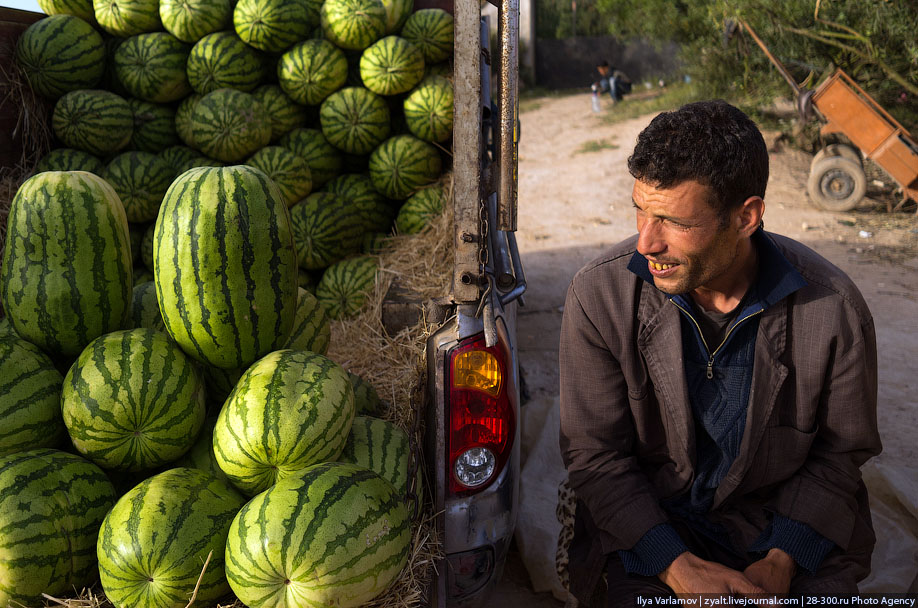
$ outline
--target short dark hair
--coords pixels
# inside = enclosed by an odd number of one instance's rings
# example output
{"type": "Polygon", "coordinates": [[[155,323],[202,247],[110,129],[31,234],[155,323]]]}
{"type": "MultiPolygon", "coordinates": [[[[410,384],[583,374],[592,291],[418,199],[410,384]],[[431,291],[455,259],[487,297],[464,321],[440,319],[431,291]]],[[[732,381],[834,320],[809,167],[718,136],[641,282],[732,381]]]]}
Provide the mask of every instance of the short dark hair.
{"type": "Polygon", "coordinates": [[[609,64],[607,60],[602,60],[602,61],[598,63],[598,67],[609,67],[609,64]]]}
{"type": "Polygon", "coordinates": [[[671,188],[691,178],[711,188],[717,200],[711,201],[712,206],[723,212],[738,206],[750,196],[764,197],[769,173],[769,162],[767,148],[761,133],[755,123],[742,111],[722,100],[711,100],[687,104],[676,110],[660,114],[639,134],[635,148],[628,160],[628,170],[634,178],[658,188],[671,188]]]}

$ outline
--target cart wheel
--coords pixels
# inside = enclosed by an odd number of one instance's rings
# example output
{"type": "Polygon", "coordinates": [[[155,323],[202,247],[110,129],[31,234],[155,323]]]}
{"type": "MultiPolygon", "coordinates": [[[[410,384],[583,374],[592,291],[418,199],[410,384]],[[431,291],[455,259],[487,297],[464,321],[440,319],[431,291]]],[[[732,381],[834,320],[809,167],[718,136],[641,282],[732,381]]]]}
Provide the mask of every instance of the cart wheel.
{"type": "Polygon", "coordinates": [[[858,165],[863,166],[862,159],[859,151],[855,148],[846,144],[830,144],[818,151],[814,156],[811,162],[811,172],[816,163],[824,158],[841,156],[857,163],[858,165]]]}
{"type": "Polygon", "coordinates": [[[807,185],[807,191],[812,201],[819,207],[828,211],[849,211],[855,208],[864,196],[866,192],[866,177],[862,166],[858,163],[845,156],[827,156],[813,163],[807,185]]]}

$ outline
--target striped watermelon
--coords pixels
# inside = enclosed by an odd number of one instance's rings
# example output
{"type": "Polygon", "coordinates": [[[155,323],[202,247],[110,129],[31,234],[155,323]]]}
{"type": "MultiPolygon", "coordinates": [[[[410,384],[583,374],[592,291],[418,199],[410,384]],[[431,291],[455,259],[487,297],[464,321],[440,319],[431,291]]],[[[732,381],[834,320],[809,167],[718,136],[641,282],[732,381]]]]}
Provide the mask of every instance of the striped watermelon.
{"type": "Polygon", "coordinates": [[[17,605],[43,605],[42,592],[61,597],[92,584],[96,576],[95,544],[98,531],[105,515],[115,502],[115,490],[101,469],[75,455],[48,449],[36,449],[0,458],[0,550],[0,606],[17,605]]]}
{"type": "Polygon", "coordinates": [[[206,155],[225,162],[238,162],[269,143],[271,134],[268,122],[264,120],[264,110],[260,103],[248,93],[226,88],[207,93],[195,106],[191,116],[192,138],[196,147],[206,155]]]}
{"type": "Polygon", "coordinates": [[[123,98],[107,91],[97,90],[81,90],[68,93],[60,98],[55,105],[52,118],[52,126],[55,136],[68,147],[75,148],[100,156],[107,156],[113,154],[129,143],[133,128],[133,115],[129,105],[123,98]]]}
{"type": "MultiPolygon", "coordinates": [[[[245,369],[224,369],[218,368],[208,365],[201,365],[207,389],[207,393],[208,407],[210,411],[219,412],[226,400],[240,378],[245,369]]],[[[212,428],[211,430],[211,452],[212,450],[212,428]]]]}
{"type": "Polygon", "coordinates": [[[153,153],[132,151],[118,155],[106,166],[102,176],[112,186],[122,202],[128,222],[149,222],[155,220],[161,202],[175,175],[174,169],[165,161],[153,153]]]}
{"type": "Polygon", "coordinates": [[[360,376],[352,372],[348,372],[354,389],[355,397],[355,405],[358,416],[362,416],[375,415],[381,412],[383,405],[374,387],[360,376]]]}
{"type": "Polygon", "coordinates": [[[203,605],[210,605],[230,591],[224,573],[225,546],[231,522],[244,503],[244,499],[224,481],[198,469],[174,468],[147,479],[122,496],[105,518],[99,531],[97,550],[101,583],[106,595],[115,605],[136,608],[185,607],[192,596],[203,605]],[[202,575],[202,566],[209,555],[210,560],[202,575]]]}
{"type": "Polygon", "coordinates": [[[308,351],[323,355],[327,353],[330,340],[330,324],[327,314],[313,294],[303,288],[298,289],[298,301],[295,324],[290,336],[284,348],[302,351],[308,351]]]}
{"type": "Polygon", "coordinates": [[[98,24],[111,35],[121,37],[129,37],[148,32],[155,32],[163,29],[159,14],[159,0],[93,0],[94,12],[98,24]]]}
{"type": "Polygon", "coordinates": [[[435,186],[420,190],[407,199],[400,209],[396,221],[396,227],[399,234],[416,234],[425,228],[433,218],[437,217],[442,211],[445,200],[445,189],[441,186],[435,186]]]}
{"type": "Polygon", "coordinates": [[[296,475],[312,465],[337,459],[348,436],[355,413],[353,389],[343,368],[329,358],[308,351],[280,350],[269,354],[252,365],[241,377],[220,412],[214,430],[214,455],[219,466],[233,484],[245,494],[252,496],[267,489],[279,480],[296,475]]]}
{"type": "Polygon", "coordinates": [[[132,96],[151,102],[166,103],[179,100],[191,93],[186,71],[186,65],[191,49],[190,45],[165,32],[144,33],[129,38],[119,46],[114,55],[115,75],[132,96]]]}
{"type": "Polygon", "coordinates": [[[155,221],[154,223],[149,224],[143,235],[140,248],[140,255],[138,259],[142,262],[143,266],[152,272],[154,268],[154,260],[153,255],[155,235],[155,221]]]}
{"type": "Polygon", "coordinates": [[[310,193],[312,186],[310,170],[306,162],[294,153],[286,148],[279,146],[266,146],[251,156],[245,164],[261,170],[274,181],[280,190],[288,207],[291,206],[310,193]]]}
{"type": "Polygon", "coordinates": [[[236,32],[245,43],[264,51],[275,53],[283,52],[293,44],[306,38],[319,22],[318,10],[321,5],[320,0],[238,0],[233,15],[233,23],[236,32]]]}
{"type": "Polygon", "coordinates": [[[168,333],[196,360],[226,369],[241,368],[279,347],[289,336],[295,318],[297,294],[296,280],[297,266],[289,215],[281,193],[265,174],[251,167],[232,166],[224,168],[198,168],[187,171],[176,179],[165,196],[156,225],[154,245],[154,272],[160,306],[168,333]]]}
{"type": "Polygon", "coordinates": [[[0,457],[30,449],[57,446],[67,436],[60,416],[60,394],[63,378],[51,360],[34,345],[18,337],[7,335],[0,338],[0,394],[4,395],[0,403],[0,457]]]}
{"type": "Polygon", "coordinates": [[[360,252],[370,254],[379,254],[389,243],[389,235],[382,232],[369,232],[364,235],[360,252]]]}
{"type": "Polygon", "coordinates": [[[129,229],[123,207],[111,186],[98,176],[84,172],[45,172],[32,177],[21,186],[13,201],[8,219],[6,242],[0,279],[3,305],[17,333],[53,356],[74,357],[94,338],[124,326],[127,320],[132,285],[129,229]]]}
{"type": "Polygon", "coordinates": [[[316,270],[324,268],[350,254],[358,251],[365,228],[365,220],[354,212],[354,207],[350,202],[339,195],[326,192],[318,192],[310,195],[290,209],[291,225],[297,249],[300,268],[308,270],[316,270]]]}
{"type": "Polygon", "coordinates": [[[124,97],[129,97],[130,95],[118,79],[115,73],[114,66],[114,55],[118,48],[127,38],[123,38],[104,35],[104,41],[106,54],[105,65],[103,76],[97,88],[110,91],[124,97]]]}
{"type": "Polygon", "coordinates": [[[4,316],[5,317],[0,318],[0,337],[14,337],[18,338],[18,333],[17,335],[9,320],[9,318],[4,316]]]}
{"type": "Polygon", "coordinates": [[[291,130],[305,126],[309,121],[309,113],[305,107],[297,103],[284,92],[279,85],[269,84],[258,87],[252,92],[253,96],[262,104],[271,127],[271,141],[275,141],[291,130]]]}
{"type": "Polygon", "coordinates": [[[105,63],[105,46],[101,36],[83,19],[71,15],[61,14],[47,17],[29,26],[21,35],[16,45],[16,60],[27,77],[31,88],[43,96],[54,99],[72,91],[91,88],[97,85],[103,76],[105,63]]]}
{"type": "Polygon", "coordinates": [[[431,64],[426,62],[425,74],[425,78],[433,76],[441,76],[451,80],[452,76],[452,67],[449,61],[443,61],[431,64]]]}
{"type": "Polygon", "coordinates": [[[429,76],[418,85],[403,102],[404,114],[408,128],[416,137],[429,142],[445,142],[452,136],[454,109],[454,96],[451,82],[447,78],[440,76],[429,76]]]}
{"type": "Polygon", "coordinates": [[[156,296],[155,284],[152,280],[135,284],[133,291],[131,309],[131,318],[133,328],[145,328],[165,333],[165,327],[159,309],[158,302],[156,296]]]}
{"type": "Polygon", "coordinates": [[[376,191],[367,173],[341,175],[327,183],[324,190],[339,195],[352,203],[355,214],[359,215],[364,221],[365,231],[376,232],[389,232],[395,217],[395,210],[388,203],[384,197],[376,191]]]}
{"type": "Polygon", "coordinates": [[[195,108],[204,95],[198,94],[191,94],[180,102],[176,110],[175,119],[176,132],[181,140],[188,146],[192,148],[196,148],[193,138],[192,121],[192,116],[195,108]]]}
{"type": "Polygon", "coordinates": [[[390,138],[384,142],[369,156],[369,173],[374,185],[379,192],[392,199],[404,199],[418,189],[434,181],[439,177],[442,165],[439,153],[434,146],[411,135],[399,135],[390,138]]]}
{"type": "Polygon", "coordinates": [[[431,64],[443,61],[452,55],[453,51],[454,31],[454,19],[452,15],[440,8],[426,8],[414,12],[406,21],[401,31],[401,36],[417,45],[423,54],[425,63],[431,64]]]}
{"type": "Polygon", "coordinates": [[[402,28],[404,24],[413,11],[414,7],[414,0],[382,0],[386,13],[386,26],[385,35],[397,34],[402,28]]]}
{"type": "Polygon", "coordinates": [[[180,175],[189,169],[203,167],[223,167],[227,165],[226,163],[204,156],[196,156],[179,165],[178,174],[180,175]]]}
{"type": "Polygon", "coordinates": [[[233,0],[159,0],[159,14],[165,29],[181,41],[193,44],[208,34],[231,27],[233,8],[233,0]]]}
{"type": "Polygon", "coordinates": [[[186,69],[189,82],[194,91],[200,94],[206,94],[221,88],[232,88],[242,91],[249,92],[256,88],[265,76],[263,61],[258,51],[247,45],[233,31],[222,31],[203,36],[192,48],[187,61],[186,69]]]}
{"type": "Polygon", "coordinates": [[[96,23],[92,0],[38,0],[38,4],[41,11],[48,15],[66,14],[75,16],[91,24],[96,23]]]}
{"type": "Polygon", "coordinates": [[[347,75],[347,62],[343,52],[326,40],[307,40],[294,46],[282,55],[277,64],[278,83],[285,93],[297,102],[306,105],[318,105],[330,94],[340,88],[345,82],[347,75]]]}
{"type": "Polygon", "coordinates": [[[361,50],[366,48],[385,34],[387,14],[381,0],[325,0],[320,11],[321,25],[326,38],[342,49],[361,50]]]}
{"type": "Polygon", "coordinates": [[[340,151],[330,144],[320,130],[302,128],[291,131],[279,139],[278,144],[289,149],[306,161],[310,169],[314,189],[320,186],[339,174],[342,167],[342,157],[340,151]]]}
{"type": "Polygon", "coordinates": [[[390,127],[388,106],[380,96],[362,87],[347,87],[329,95],[322,103],[320,111],[320,120],[322,132],[329,143],[347,153],[354,154],[367,154],[388,137],[390,127]]]}
{"type": "Polygon", "coordinates": [[[133,98],[127,100],[134,118],[132,135],[129,144],[130,149],[148,152],[158,153],[166,148],[179,143],[175,128],[175,110],[168,106],[156,104],[133,98]]]}
{"type": "MultiPolygon", "coordinates": [[[[206,419],[200,434],[193,447],[182,457],[173,463],[175,467],[186,467],[201,470],[212,476],[220,479],[231,485],[227,477],[218,466],[213,450],[213,431],[218,417],[214,415],[206,419]]],[[[217,407],[217,412],[222,406],[222,401],[217,407]]]]}
{"type": "Polygon", "coordinates": [[[85,171],[100,175],[104,169],[104,165],[100,159],[95,156],[84,151],[70,148],[57,148],[46,155],[36,164],[35,173],[50,171],[85,171]]]}
{"type": "Polygon", "coordinates": [[[310,468],[298,476],[287,478],[251,500],[239,511],[231,526],[227,542],[226,573],[230,586],[240,601],[251,608],[299,608],[305,606],[332,606],[347,608],[359,606],[383,593],[396,578],[408,560],[411,537],[410,520],[404,497],[387,481],[371,471],[346,463],[323,463],[310,468]]]}
{"type": "Polygon", "coordinates": [[[143,266],[139,266],[134,268],[133,272],[134,280],[134,284],[137,285],[144,283],[154,281],[154,276],[150,270],[143,266]]]}
{"type": "Polygon", "coordinates": [[[400,428],[389,422],[369,416],[356,416],[350,434],[338,461],[354,464],[373,471],[391,483],[400,495],[406,495],[408,488],[410,446],[408,434],[400,428]]]}
{"type": "Polygon", "coordinates": [[[86,347],[65,377],[61,397],[63,419],[74,446],[80,453],[103,468],[130,471],[149,470],[176,459],[191,448],[203,424],[205,409],[204,383],[194,364],[165,333],[146,328],[112,332],[98,338],[86,347]]]}
{"type": "Polygon", "coordinates": [[[419,48],[404,38],[396,36],[387,36],[371,45],[364,51],[360,61],[360,74],[364,85],[370,90],[381,95],[394,95],[409,91],[420,82],[424,74],[424,58],[419,48]]]}
{"type": "Polygon", "coordinates": [[[160,158],[167,162],[173,169],[178,176],[180,167],[186,163],[199,156],[198,152],[191,148],[183,145],[175,145],[165,149],[159,154],[160,158]]]}
{"type": "Polygon", "coordinates": [[[362,309],[368,292],[373,289],[376,280],[377,262],[375,258],[368,256],[361,256],[340,261],[333,264],[326,269],[317,287],[316,296],[320,303],[324,305],[330,317],[338,319],[354,316],[362,309]]]}

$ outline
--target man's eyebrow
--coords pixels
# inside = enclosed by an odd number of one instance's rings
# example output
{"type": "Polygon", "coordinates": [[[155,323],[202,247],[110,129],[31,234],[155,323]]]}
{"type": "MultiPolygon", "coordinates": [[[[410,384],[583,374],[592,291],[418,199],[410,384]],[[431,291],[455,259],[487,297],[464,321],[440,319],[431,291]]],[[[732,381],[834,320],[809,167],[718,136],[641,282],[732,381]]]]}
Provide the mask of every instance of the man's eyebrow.
{"type": "MultiPolygon", "coordinates": [[[[667,215],[655,215],[654,217],[675,222],[675,223],[684,225],[689,226],[694,225],[698,222],[688,218],[683,218],[667,215]]],[[[632,204],[634,208],[640,211],[644,211],[636,202],[632,197],[632,204]]]]}

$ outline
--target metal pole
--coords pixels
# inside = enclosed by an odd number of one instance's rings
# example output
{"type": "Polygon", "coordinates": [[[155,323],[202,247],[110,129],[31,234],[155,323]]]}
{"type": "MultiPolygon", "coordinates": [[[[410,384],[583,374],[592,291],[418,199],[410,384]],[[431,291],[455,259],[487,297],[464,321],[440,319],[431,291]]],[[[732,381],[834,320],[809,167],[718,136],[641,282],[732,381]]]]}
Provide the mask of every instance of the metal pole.
{"type": "Polygon", "coordinates": [[[503,0],[500,8],[499,21],[499,32],[501,43],[500,68],[500,97],[499,116],[500,124],[498,161],[499,165],[498,210],[498,230],[515,231],[517,224],[517,212],[518,135],[518,77],[519,61],[518,57],[519,23],[519,0],[503,0]]]}

